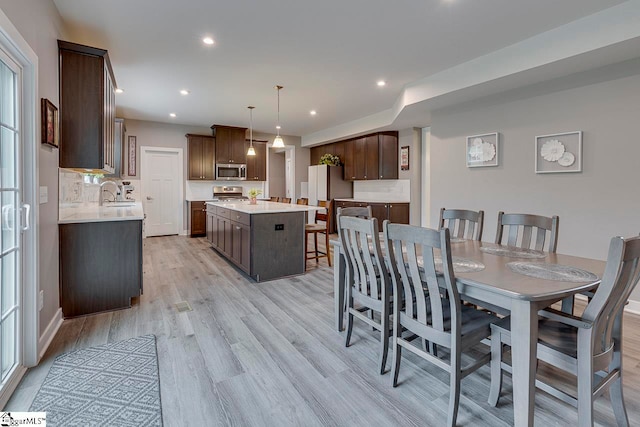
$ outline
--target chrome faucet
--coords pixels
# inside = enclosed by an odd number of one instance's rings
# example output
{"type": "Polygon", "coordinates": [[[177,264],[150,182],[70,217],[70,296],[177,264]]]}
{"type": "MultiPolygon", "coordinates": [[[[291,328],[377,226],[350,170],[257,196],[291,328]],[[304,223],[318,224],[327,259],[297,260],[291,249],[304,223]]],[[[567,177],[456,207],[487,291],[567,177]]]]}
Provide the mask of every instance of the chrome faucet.
{"type": "Polygon", "coordinates": [[[117,197],[120,193],[120,189],[118,185],[113,181],[106,180],[108,181],[104,181],[100,184],[99,205],[99,206],[103,206],[104,202],[103,192],[104,193],[105,192],[109,194],[110,194],[113,199],[112,202],[113,202],[117,201],[118,197],[117,197]],[[107,184],[112,184],[115,188],[115,193],[112,192],[104,188],[107,184]]]}

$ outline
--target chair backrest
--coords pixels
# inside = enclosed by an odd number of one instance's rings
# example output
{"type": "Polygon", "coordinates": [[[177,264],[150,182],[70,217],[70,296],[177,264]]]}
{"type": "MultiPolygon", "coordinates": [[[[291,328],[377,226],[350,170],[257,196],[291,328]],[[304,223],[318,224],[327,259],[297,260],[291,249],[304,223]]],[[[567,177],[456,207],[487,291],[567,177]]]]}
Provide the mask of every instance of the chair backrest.
{"type": "Polygon", "coordinates": [[[382,253],[378,232],[377,218],[365,219],[354,217],[341,216],[337,219],[341,243],[345,255],[348,275],[351,279],[352,295],[355,301],[361,301],[365,299],[367,306],[371,307],[371,300],[380,301],[384,304],[389,301],[390,295],[389,277],[382,253]]]}
{"type": "Polygon", "coordinates": [[[418,322],[428,339],[436,344],[452,347],[451,334],[459,337],[461,329],[461,304],[454,277],[450,246],[450,238],[449,229],[435,230],[421,227],[391,223],[386,219],[383,226],[387,250],[386,256],[391,269],[394,293],[394,316],[396,308],[410,322],[418,322]],[[447,322],[447,313],[443,309],[443,298],[448,298],[451,323],[447,322]],[[438,275],[442,275],[444,289],[439,286],[438,275]],[[436,256],[434,250],[439,250],[440,257],[436,256]]]}
{"type": "Polygon", "coordinates": [[[558,234],[559,216],[547,217],[538,215],[524,214],[506,214],[501,211],[498,215],[497,233],[495,243],[502,244],[505,225],[510,227],[507,236],[507,245],[527,249],[533,249],[541,251],[545,250],[544,246],[547,232],[550,232],[549,242],[546,251],[552,253],[556,253],[558,234]],[[532,236],[535,232],[535,241],[532,241],[532,236]]]}
{"type": "Polygon", "coordinates": [[[330,205],[331,205],[329,201],[319,200],[318,202],[318,206],[321,207],[326,208],[326,212],[316,211],[315,216],[315,222],[322,221],[326,223],[328,223],[330,205]]]}
{"type": "Polygon", "coordinates": [[[291,203],[291,198],[285,197],[281,197],[283,198],[279,198],[279,202],[284,203],[291,203]]]}
{"type": "Polygon", "coordinates": [[[592,338],[594,355],[610,352],[613,343],[612,338],[620,339],[621,315],[625,304],[640,279],[640,236],[624,239],[618,236],[611,239],[606,267],[600,285],[583,313],[582,318],[595,322],[592,327],[593,339],[592,338]]]}
{"type": "Polygon", "coordinates": [[[297,198],[296,204],[301,205],[308,205],[308,198],[299,198],[298,200],[297,198]]]}
{"type": "Polygon", "coordinates": [[[482,239],[484,216],[484,210],[477,211],[454,209],[449,209],[441,208],[440,213],[439,228],[449,228],[451,237],[461,238],[480,241],[482,239]]]}
{"type": "Polygon", "coordinates": [[[373,217],[372,210],[371,206],[369,205],[364,207],[338,207],[335,214],[339,215],[369,219],[373,217]]]}
{"type": "Polygon", "coordinates": [[[271,196],[273,197],[270,197],[270,201],[274,202],[278,202],[278,200],[279,198],[275,196],[271,196]]]}

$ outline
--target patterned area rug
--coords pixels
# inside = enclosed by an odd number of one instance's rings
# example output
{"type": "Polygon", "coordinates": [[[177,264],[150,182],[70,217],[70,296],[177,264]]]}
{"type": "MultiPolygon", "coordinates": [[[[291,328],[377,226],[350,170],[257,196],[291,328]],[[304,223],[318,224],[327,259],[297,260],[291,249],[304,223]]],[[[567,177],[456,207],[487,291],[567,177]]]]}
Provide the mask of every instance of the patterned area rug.
{"type": "Polygon", "coordinates": [[[156,342],[154,335],[147,335],[115,343],[84,349],[63,354],[56,358],[41,388],[38,392],[29,410],[47,412],[47,425],[55,426],[162,426],[162,418],[156,342]]]}

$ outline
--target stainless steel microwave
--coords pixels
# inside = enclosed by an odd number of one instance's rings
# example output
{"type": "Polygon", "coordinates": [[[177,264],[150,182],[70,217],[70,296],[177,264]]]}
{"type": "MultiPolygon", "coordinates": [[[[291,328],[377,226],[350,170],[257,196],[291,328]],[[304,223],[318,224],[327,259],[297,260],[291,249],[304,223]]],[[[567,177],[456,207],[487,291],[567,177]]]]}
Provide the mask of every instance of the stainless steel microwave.
{"type": "Polygon", "coordinates": [[[216,180],[246,180],[246,164],[216,164],[216,180]]]}

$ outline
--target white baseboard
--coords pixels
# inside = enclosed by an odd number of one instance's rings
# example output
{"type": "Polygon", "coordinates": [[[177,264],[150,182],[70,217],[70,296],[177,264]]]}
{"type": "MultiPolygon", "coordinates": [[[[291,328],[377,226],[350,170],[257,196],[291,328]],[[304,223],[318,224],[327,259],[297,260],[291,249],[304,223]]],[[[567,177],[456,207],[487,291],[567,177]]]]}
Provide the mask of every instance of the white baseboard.
{"type": "MultiPolygon", "coordinates": [[[[624,307],[625,312],[637,315],[640,315],[640,301],[632,300],[628,300],[628,304],[624,307]]],[[[576,294],[576,299],[581,300],[586,302],[588,298],[584,295],[580,294],[576,294]]]]}
{"type": "Polygon", "coordinates": [[[41,360],[52,341],[63,322],[62,311],[60,307],[51,320],[49,324],[45,330],[42,334],[39,339],[38,346],[39,350],[38,361],[41,360]]]}
{"type": "Polygon", "coordinates": [[[27,368],[23,366],[20,366],[16,369],[18,370],[10,382],[7,383],[0,394],[0,408],[4,411],[5,406],[11,397],[13,393],[19,384],[21,380],[27,371],[27,368]]]}
{"type": "Polygon", "coordinates": [[[186,236],[190,235],[190,231],[188,230],[184,230],[179,234],[182,236],[186,236]]]}

